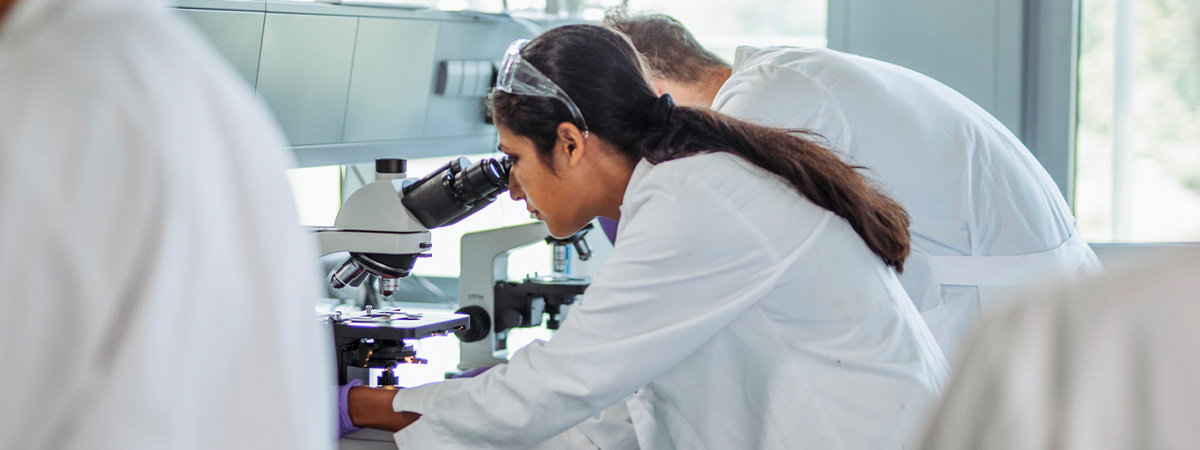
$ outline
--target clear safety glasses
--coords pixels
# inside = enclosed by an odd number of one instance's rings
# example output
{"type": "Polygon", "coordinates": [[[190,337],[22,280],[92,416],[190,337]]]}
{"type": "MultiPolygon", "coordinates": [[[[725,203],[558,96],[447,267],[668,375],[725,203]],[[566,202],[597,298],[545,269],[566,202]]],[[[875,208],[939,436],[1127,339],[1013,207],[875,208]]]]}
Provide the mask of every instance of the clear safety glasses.
{"type": "Polygon", "coordinates": [[[532,65],[521,57],[520,50],[531,41],[525,39],[520,39],[509,45],[501,64],[501,68],[496,81],[496,89],[509,94],[545,97],[557,99],[566,105],[576,122],[581,126],[581,130],[586,138],[588,132],[586,123],[581,112],[576,105],[562,89],[532,65]]]}

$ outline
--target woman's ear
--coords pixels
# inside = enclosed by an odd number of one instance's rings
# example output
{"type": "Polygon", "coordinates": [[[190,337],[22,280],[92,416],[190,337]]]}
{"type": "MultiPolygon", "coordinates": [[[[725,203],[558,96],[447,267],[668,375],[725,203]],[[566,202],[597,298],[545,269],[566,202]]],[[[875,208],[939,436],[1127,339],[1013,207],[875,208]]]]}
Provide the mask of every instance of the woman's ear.
{"type": "Polygon", "coordinates": [[[586,139],[583,133],[573,123],[567,122],[562,122],[557,129],[557,140],[555,148],[556,153],[562,153],[569,166],[574,166],[581,162],[586,151],[586,139]]]}

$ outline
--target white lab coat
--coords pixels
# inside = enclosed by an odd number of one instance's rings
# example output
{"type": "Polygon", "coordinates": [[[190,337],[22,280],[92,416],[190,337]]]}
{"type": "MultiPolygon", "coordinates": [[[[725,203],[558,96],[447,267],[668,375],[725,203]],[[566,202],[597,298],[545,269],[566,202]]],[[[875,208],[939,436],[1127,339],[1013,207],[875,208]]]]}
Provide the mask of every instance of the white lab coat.
{"type": "Polygon", "coordinates": [[[897,448],[912,442],[948,375],[948,366],[895,276],[842,219],[802,198],[783,180],[735,156],[719,152],[655,164],[638,163],[623,198],[617,243],[601,271],[550,342],[538,342],[516,353],[510,362],[473,379],[456,380],[399,391],[393,408],[418,412],[425,416],[394,436],[401,448],[524,448],[539,443],[624,398],[642,449],[687,448],[897,448]]]}
{"type": "Polygon", "coordinates": [[[1189,255],[1168,258],[1157,263],[1101,279],[1032,291],[1013,304],[986,316],[967,346],[944,400],[927,436],[926,449],[1200,449],[1200,428],[1195,425],[1200,413],[1200,329],[1195,325],[1200,314],[1200,276],[1200,250],[1191,250],[1189,255]]]}
{"type": "Polygon", "coordinates": [[[319,293],[315,243],[300,227],[283,171],[290,162],[280,130],[244,83],[191,28],[160,2],[119,0],[20,0],[0,26],[0,281],[0,361],[0,448],[205,449],[228,448],[331,448],[334,424],[331,337],[314,321],[313,302],[319,293]]]}
{"type": "Polygon", "coordinates": [[[870,169],[863,171],[903,205],[910,214],[913,249],[900,279],[947,357],[952,359],[960,342],[984,310],[1018,289],[1042,281],[1100,272],[1100,264],[1077,230],[1075,218],[1050,177],[1022,143],[991,115],[955,91],[921,74],[888,63],[825,49],[739,47],[732,75],[715,96],[712,106],[717,111],[759,124],[792,129],[809,129],[823,135],[844,160],[870,169]]]}

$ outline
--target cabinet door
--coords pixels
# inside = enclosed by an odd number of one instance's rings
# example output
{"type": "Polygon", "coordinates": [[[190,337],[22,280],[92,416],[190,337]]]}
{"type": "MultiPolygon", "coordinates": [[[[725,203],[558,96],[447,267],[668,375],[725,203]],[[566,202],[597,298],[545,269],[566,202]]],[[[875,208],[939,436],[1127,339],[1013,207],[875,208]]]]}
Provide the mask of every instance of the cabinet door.
{"type": "Polygon", "coordinates": [[[417,138],[423,137],[426,123],[426,111],[431,91],[438,23],[433,21],[375,18],[360,18],[356,41],[346,118],[344,142],[353,142],[417,138]]]}
{"type": "Polygon", "coordinates": [[[292,145],[327,144],[341,142],[343,131],[358,17],[300,15],[267,13],[265,23],[257,87],[258,92],[274,112],[292,145]]]}
{"type": "Polygon", "coordinates": [[[256,83],[264,23],[265,12],[224,11],[181,9],[182,15],[192,21],[198,29],[209,41],[252,86],[256,83]]]}
{"type": "MultiPolygon", "coordinates": [[[[515,27],[493,23],[444,22],[439,25],[435,63],[446,61],[500,61],[509,43],[520,37],[528,37],[528,32],[515,27]]],[[[483,96],[431,95],[429,104],[425,136],[434,137],[484,135],[494,133],[493,128],[485,123],[483,96]]],[[[432,92],[435,88],[435,80],[426,87],[432,92]]],[[[485,75],[490,80],[491,72],[485,75]]]]}

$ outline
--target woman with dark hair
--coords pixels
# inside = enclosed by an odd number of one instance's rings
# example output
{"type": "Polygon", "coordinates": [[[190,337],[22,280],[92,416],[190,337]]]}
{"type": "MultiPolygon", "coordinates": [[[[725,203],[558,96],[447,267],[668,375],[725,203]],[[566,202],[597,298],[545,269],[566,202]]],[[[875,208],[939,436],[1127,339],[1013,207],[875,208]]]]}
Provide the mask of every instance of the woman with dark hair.
{"type": "Polygon", "coordinates": [[[398,391],[351,389],[348,418],[356,425],[393,430],[400,447],[501,448],[534,446],[623,399],[642,448],[899,448],[916,438],[926,411],[937,400],[949,368],[896,277],[909,250],[906,213],[815,140],[735,120],[706,110],[675,106],[669,96],[657,97],[645,77],[637,52],[622,35],[598,26],[574,25],[552,29],[527,44],[519,41],[510,48],[488,106],[500,135],[500,150],[509,155],[511,196],[521,201],[558,236],[570,235],[598,216],[620,220],[617,243],[604,267],[550,342],[536,343],[516,353],[510,362],[478,376],[398,391]]]}

